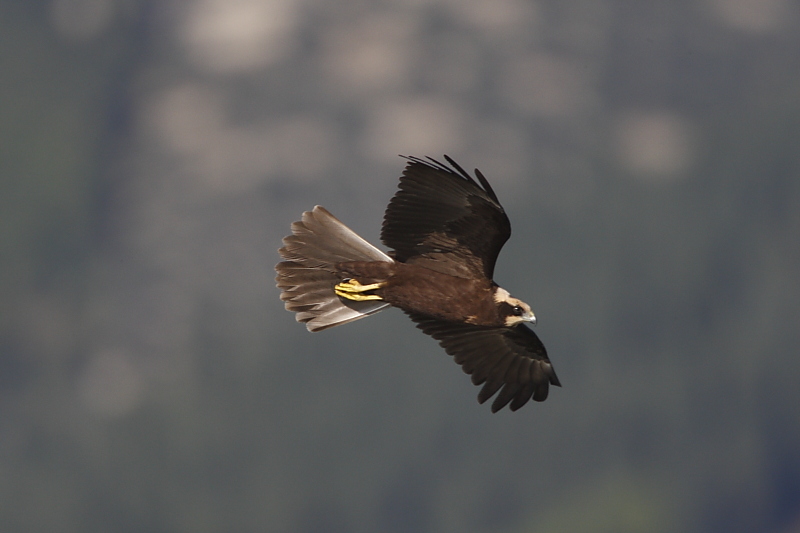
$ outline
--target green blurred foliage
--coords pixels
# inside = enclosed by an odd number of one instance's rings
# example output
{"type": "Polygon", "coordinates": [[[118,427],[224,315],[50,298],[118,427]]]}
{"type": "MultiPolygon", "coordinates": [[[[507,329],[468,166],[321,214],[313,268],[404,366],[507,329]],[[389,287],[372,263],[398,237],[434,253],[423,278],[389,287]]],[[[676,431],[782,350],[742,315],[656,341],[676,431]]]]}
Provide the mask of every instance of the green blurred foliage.
{"type": "MultiPolygon", "coordinates": [[[[146,128],[164,86],[199,83],[203,69],[179,61],[170,11],[158,2],[117,2],[118,15],[106,30],[88,40],[71,39],[53,29],[50,2],[0,2],[0,517],[3,531],[83,532],[366,531],[547,532],[792,531],[800,508],[800,403],[797,317],[800,313],[800,64],[797,36],[739,36],[729,29],[710,44],[702,39],[711,31],[689,2],[630,3],[540,2],[541,18],[567,28],[546,46],[571,52],[572,34],[607,16],[608,41],[576,51],[588,70],[599,70],[601,107],[588,113],[590,132],[560,121],[506,117],[536,150],[535,167],[514,190],[477,161],[458,160],[489,174],[512,218],[515,232],[498,263],[498,281],[535,306],[541,333],[564,385],[546,403],[492,416],[473,401],[477,391],[433,342],[395,311],[312,336],[283,311],[271,281],[278,242],[303,207],[338,201],[338,214],[373,239],[395,178],[357,158],[360,97],[343,96],[313,77],[321,41],[315,25],[330,15],[323,6],[310,7],[294,60],[252,76],[209,76],[208,84],[236,96],[231,114],[269,114],[293,104],[336,122],[349,162],[338,159],[322,184],[281,176],[243,193],[221,193],[167,156],[170,146],[146,128]],[[614,156],[610,140],[618,108],[653,103],[690,115],[701,131],[688,174],[660,182],[644,180],[614,156]],[[571,171],[592,183],[584,191],[571,171]]],[[[468,48],[471,40],[451,33],[440,12],[430,7],[422,35],[468,48]]],[[[475,57],[491,73],[504,48],[489,40],[475,57]]],[[[466,98],[475,108],[485,107],[494,78],[488,74],[466,98]]]]}

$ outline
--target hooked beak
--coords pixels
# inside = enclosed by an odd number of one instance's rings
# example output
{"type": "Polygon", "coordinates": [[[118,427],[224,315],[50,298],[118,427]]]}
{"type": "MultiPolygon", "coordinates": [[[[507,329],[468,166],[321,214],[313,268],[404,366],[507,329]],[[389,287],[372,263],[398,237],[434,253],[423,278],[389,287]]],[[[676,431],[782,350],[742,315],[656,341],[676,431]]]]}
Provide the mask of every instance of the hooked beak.
{"type": "Polygon", "coordinates": [[[529,313],[527,313],[522,317],[524,321],[529,322],[534,325],[536,325],[537,321],[537,319],[533,312],[532,311],[529,313]]]}

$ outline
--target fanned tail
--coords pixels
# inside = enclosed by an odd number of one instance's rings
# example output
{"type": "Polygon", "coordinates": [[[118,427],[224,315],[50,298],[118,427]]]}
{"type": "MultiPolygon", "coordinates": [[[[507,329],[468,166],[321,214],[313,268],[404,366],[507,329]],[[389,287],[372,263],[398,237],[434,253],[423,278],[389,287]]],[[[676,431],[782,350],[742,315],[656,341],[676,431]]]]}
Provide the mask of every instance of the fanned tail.
{"type": "Polygon", "coordinates": [[[304,212],[301,220],[291,224],[292,235],[285,237],[279,253],[284,260],[276,265],[277,276],[276,281],[287,310],[295,312],[297,321],[306,323],[307,329],[314,332],[356,320],[377,312],[389,305],[383,301],[353,301],[340,298],[334,292],[334,286],[341,281],[335,267],[336,263],[356,261],[375,261],[394,262],[391,258],[352,231],[323,207],[316,205],[312,211],[304,212]]]}

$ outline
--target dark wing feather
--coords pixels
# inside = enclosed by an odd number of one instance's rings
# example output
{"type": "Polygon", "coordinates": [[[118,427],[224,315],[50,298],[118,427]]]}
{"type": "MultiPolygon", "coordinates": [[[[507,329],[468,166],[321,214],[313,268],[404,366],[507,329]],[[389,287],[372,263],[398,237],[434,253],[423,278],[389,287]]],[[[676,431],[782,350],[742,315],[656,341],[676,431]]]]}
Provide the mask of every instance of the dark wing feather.
{"type": "Polygon", "coordinates": [[[561,386],[548,358],[545,348],[535,333],[523,323],[512,328],[500,327],[487,327],[455,322],[449,322],[414,313],[407,313],[422,331],[439,341],[440,345],[459,363],[467,374],[471,374],[473,383],[484,386],[478,396],[479,403],[483,403],[500,391],[492,405],[492,412],[496,412],[511,402],[510,409],[515,412],[532,398],[536,401],[545,401],[550,385],[561,386]]]}
{"type": "Polygon", "coordinates": [[[419,264],[440,272],[465,278],[492,277],[497,256],[511,233],[510,222],[486,178],[475,169],[480,185],[453,160],[445,156],[449,166],[432,159],[427,161],[411,156],[400,180],[399,189],[387,207],[382,228],[381,238],[385,245],[393,249],[395,259],[402,262],[419,264]]]}

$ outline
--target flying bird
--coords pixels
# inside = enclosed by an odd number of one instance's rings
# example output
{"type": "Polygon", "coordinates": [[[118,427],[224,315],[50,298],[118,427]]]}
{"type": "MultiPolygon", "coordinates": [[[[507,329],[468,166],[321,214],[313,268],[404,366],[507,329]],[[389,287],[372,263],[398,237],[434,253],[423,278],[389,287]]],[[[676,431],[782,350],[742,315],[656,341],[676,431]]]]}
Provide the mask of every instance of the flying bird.
{"type": "Polygon", "coordinates": [[[313,332],[354,321],[392,306],[403,310],[423,332],[437,340],[471,378],[474,385],[484,385],[477,396],[480,404],[497,394],[490,408],[494,413],[509,404],[514,412],[530,400],[545,401],[550,385],[561,386],[541,341],[525,322],[536,324],[536,318],[529,305],[514,297],[493,281],[495,261],[511,232],[509,219],[484,175],[475,168],[476,180],[445,154],[446,165],[432,158],[409,157],[396,193],[386,209],[380,240],[393,251],[385,253],[363,239],[319,205],[291,225],[292,235],[285,237],[279,253],[284,260],[276,265],[278,287],[286,307],[313,332]]]}

